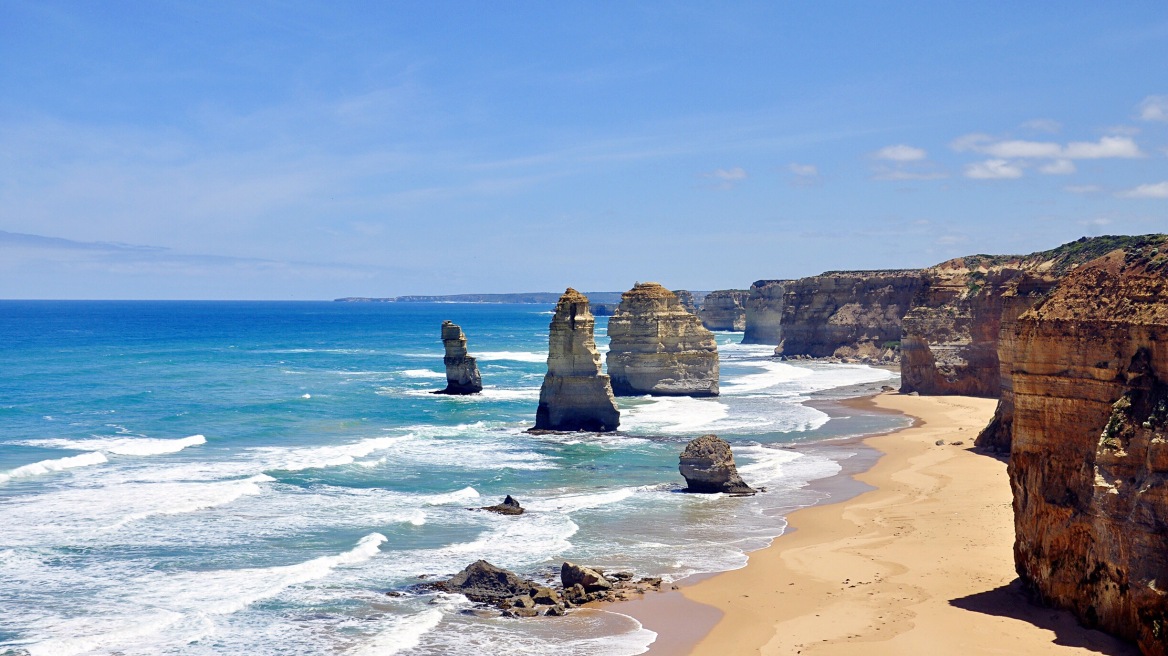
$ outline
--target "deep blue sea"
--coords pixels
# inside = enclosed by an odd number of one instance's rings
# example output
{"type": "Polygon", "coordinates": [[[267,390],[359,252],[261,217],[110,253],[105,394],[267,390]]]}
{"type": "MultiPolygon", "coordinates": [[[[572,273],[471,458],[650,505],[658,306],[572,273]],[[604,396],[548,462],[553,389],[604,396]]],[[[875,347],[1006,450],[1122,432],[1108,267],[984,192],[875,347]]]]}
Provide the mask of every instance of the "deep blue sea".
{"type": "MultiPolygon", "coordinates": [[[[783,531],[783,514],[822,499],[807,482],[833,475],[855,448],[815,449],[803,445],[900,427],[903,418],[854,412],[832,418],[802,402],[830,390],[895,383],[893,372],[858,365],[794,364],[771,360],[772,347],[739,346],[740,334],[720,332],[721,398],[620,398],[621,430],[618,434],[529,435],[545,367],[550,307],[526,305],[294,302],[0,302],[0,654],[636,654],[656,636],[619,612],[579,610],[563,618],[520,620],[476,617],[462,596],[408,593],[423,577],[449,576],[480,557],[535,578],[555,572],[563,560],[669,578],[742,567],[746,555],[783,531]],[[769,491],[750,498],[682,494],[677,457],[687,440],[710,431],[731,441],[744,480],[769,491]],[[444,385],[440,323],[447,318],[461,325],[482,371],[485,392],[469,398],[432,395],[444,385]],[[529,512],[516,518],[467,509],[497,503],[507,493],[516,496],[529,512]]],[[[607,350],[604,317],[597,319],[597,346],[607,350]]]]}

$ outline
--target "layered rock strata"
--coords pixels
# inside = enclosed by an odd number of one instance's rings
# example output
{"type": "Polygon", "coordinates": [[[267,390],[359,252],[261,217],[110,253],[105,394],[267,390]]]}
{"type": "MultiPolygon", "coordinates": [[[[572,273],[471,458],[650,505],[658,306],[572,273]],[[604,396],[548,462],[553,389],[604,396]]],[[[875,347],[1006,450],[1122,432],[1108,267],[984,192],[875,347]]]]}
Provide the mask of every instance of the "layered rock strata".
{"type": "Polygon", "coordinates": [[[447,387],[434,393],[457,395],[474,394],[482,391],[482,382],[475,358],[469,355],[466,347],[467,339],[459,326],[447,320],[442,323],[441,334],[445,350],[444,363],[446,369],[447,387]]]}
{"type": "Polygon", "coordinates": [[[600,357],[594,341],[595,320],[589,309],[588,297],[569,287],[559,300],[549,327],[549,341],[548,370],[541,388],[535,430],[608,432],[616,430],[619,424],[619,415],[608,376],[601,373],[600,357]]]}
{"type": "Polygon", "coordinates": [[[744,331],[746,326],[746,304],[750,295],[750,290],[717,290],[709,293],[704,299],[702,306],[698,314],[702,321],[704,327],[712,331],[744,331]]]}
{"type": "Polygon", "coordinates": [[[681,396],[716,396],[719,392],[719,365],[716,341],[712,333],[701,325],[701,321],[682,306],[674,293],[657,283],[638,283],[622,295],[622,302],[608,323],[610,349],[607,355],[607,368],[613,391],[618,396],[644,395],[681,396]]]}
{"type": "Polygon", "coordinates": [[[782,305],[781,327],[775,355],[880,359],[889,348],[895,348],[901,338],[901,320],[910,308],[913,297],[921,286],[921,273],[917,270],[883,270],[879,271],[835,271],[786,283],[782,305]]]}
{"type": "Polygon", "coordinates": [[[744,329],[743,344],[758,344],[777,345],[781,339],[781,325],[785,307],[785,293],[790,280],[760,280],[753,283],[744,304],[744,329]]]}
{"type": "Polygon", "coordinates": [[[747,485],[738,474],[729,443],[713,434],[708,434],[690,441],[686,446],[679,459],[679,469],[687,484],[687,491],[701,493],[753,494],[758,492],[747,485]]]}
{"type": "MultiPolygon", "coordinates": [[[[680,305],[689,312],[695,314],[698,312],[698,306],[695,294],[687,290],[674,290],[673,293],[676,297],[680,305]]],[[[622,301],[624,295],[622,293],[622,301]]]]}
{"type": "Polygon", "coordinates": [[[1162,237],[1138,247],[1115,251],[1069,273],[1046,299],[1017,319],[1013,364],[1013,434],[1009,475],[1013,491],[1016,535],[1015,560],[1019,574],[1045,602],[1074,611],[1084,623],[1136,641],[1144,654],[1168,655],[1168,594],[1164,583],[1168,565],[1168,246],[1162,237]]]}

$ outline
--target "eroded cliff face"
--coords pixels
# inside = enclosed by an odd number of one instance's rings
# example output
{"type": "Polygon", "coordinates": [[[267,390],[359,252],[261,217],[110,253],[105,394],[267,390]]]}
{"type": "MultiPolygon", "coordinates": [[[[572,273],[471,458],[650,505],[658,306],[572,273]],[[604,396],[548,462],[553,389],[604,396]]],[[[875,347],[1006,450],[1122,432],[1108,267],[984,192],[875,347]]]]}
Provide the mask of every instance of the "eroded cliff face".
{"type": "Polygon", "coordinates": [[[542,384],[536,418],[535,430],[584,431],[604,432],[616,430],[619,424],[619,415],[608,376],[601,373],[600,357],[594,341],[595,320],[590,311],[588,297],[569,287],[559,300],[549,327],[548,371],[542,384]]]}
{"type": "Polygon", "coordinates": [[[787,282],[781,306],[781,327],[775,355],[859,357],[880,358],[889,343],[899,342],[901,338],[901,322],[922,282],[920,270],[889,270],[885,271],[838,271],[787,282]]]}
{"type": "Polygon", "coordinates": [[[743,344],[760,344],[777,345],[781,338],[781,326],[785,305],[785,293],[790,280],[760,280],[753,283],[745,303],[745,319],[743,344]]]}
{"type": "Polygon", "coordinates": [[[746,305],[750,294],[749,290],[718,290],[709,293],[704,299],[702,306],[698,314],[704,327],[712,331],[744,331],[746,326],[746,305]]]}
{"type": "Polygon", "coordinates": [[[1168,254],[1163,236],[1136,247],[1116,251],[1071,271],[1045,300],[1017,318],[1013,356],[1013,434],[1009,475],[1013,491],[1016,533],[1015,558],[1019,574],[1047,602],[1074,611],[1083,622],[1136,641],[1145,654],[1168,654],[1168,439],[1168,254]]]}
{"type": "Polygon", "coordinates": [[[617,396],[654,395],[716,396],[719,392],[719,367],[716,341],[712,333],[701,325],[701,321],[683,307],[675,294],[657,283],[639,283],[622,295],[622,301],[608,323],[610,347],[607,357],[607,367],[613,391],[617,396]]]}

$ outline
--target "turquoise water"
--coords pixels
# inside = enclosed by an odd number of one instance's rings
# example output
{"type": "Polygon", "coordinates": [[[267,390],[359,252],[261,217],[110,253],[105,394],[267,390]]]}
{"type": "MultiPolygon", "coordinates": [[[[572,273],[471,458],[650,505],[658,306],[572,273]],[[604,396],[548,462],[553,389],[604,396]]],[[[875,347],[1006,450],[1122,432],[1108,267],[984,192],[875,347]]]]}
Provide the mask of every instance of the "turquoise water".
{"type": "MultiPolygon", "coordinates": [[[[770,348],[738,345],[741,334],[719,333],[723,396],[717,399],[621,399],[621,433],[528,436],[544,372],[550,307],[520,305],[164,302],[6,302],[0,305],[0,648],[37,654],[321,654],[640,653],[655,636],[630,618],[611,612],[575,612],[565,618],[522,621],[475,617],[462,597],[408,592],[421,579],[449,575],[480,557],[534,577],[550,575],[563,559],[669,578],[742,566],[746,554],[782,531],[785,512],[820,500],[806,482],[835,474],[850,452],[780,447],[895,428],[901,418],[861,414],[832,418],[801,403],[823,390],[889,381],[891,372],[861,366],[781,363],[770,360],[770,348]],[[732,441],[744,479],[769,491],[749,499],[682,494],[676,459],[686,440],[709,431],[732,441]],[[452,397],[429,394],[444,385],[439,325],[446,318],[462,325],[487,387],[480,396],[452,397]],[[513,493],[530,512],[516,519],[466,509],[493,503],[513,493]]],[[[598,345],[605,350],[605,318],[597,319],[598,345]]]]}

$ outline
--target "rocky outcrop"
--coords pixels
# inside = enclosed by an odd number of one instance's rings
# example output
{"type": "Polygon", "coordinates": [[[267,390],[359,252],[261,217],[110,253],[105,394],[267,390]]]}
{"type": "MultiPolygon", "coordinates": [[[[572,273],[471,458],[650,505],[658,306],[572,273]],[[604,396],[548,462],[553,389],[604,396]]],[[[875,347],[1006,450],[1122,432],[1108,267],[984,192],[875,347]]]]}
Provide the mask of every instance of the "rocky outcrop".
{"type": "Polygon", "coordinates": [[[525,509],[521,507],[520,503],[511,496],[507,494],[505,498],[500,504],[481,508],[481,510],[485,510],[505,515],[519,515],[524,513],[525,509]]]}
{"type": "Polygon", "coordinates": [[[478,560],[470,565],[447,581],[434,585],[435,588],[465,595],[469,599],[476,602],[496,604],[511,598],[528,594],[539,587],[536,583],[521,577],[507,570],[495,566],[484,560],[478,560]]]}
{"type": "Polygon", "coordinates": [[[482,391],[482,382],[475,358],[469,355],[466,347],[467,341],[465,336],[459,326],[447,320],[442,323],[441,334],[445,350],[444,363],[446,369],[447,387],[434,393],[457,395],[474,394],[482,391]]]}
{"type": "Polygon", "coordinates": [[[895,348],[901,338],[901,322],[921,284],[921,272],[917,270],[883,270],[879,271],[835,271],[786,283],[782,311],[781,329],[775,355],[822,357],[870,358],[879,360],[889,348],[895,348]]]}
{"type": "Polygon", "coordinates": [[[589,309],[589,298],[569,287],[559,300],[549,327],[549,345],[548,370],[541,388],[535,430],[608,432],[616,430],[619,424],[619,415],[608,376],[601,373],[600,358],[594,339],[595,320],[589,309]]]}
{"type": "Polygon", "coordinates": [[[760,344],[777,345],[781,339],[781,324],[785,308],[785,293],[790,280],[760,280],[753,283],[744,304],[744,329],[743,344],[760,344]]]}
{"type": "Polygon", "coordinates": [[[712,331],[744,331],[746,326],[746,304],[750,295],[750,290],[716,290],[706,295],[698,315],[701,319],[704,327],[712,331]]]}
{"type": "Polygon", "coordinates": [[[1009,475],[1014,497],[1016,566],[1021,576],[1045,602],[1074,611],[1085,624],[1137,641],[1144,654],[1168,654],[1168,595],[1164,583],[1168,560],[1168,242],[1158,235],[1126,250],[1118,250],[1071,271],[1045,299],[1017,320],[1013,358],[1013,434],[1009,475]]]}
{"type": "Polygon", "coordinates": [[[561,567],[561,583],[565,591],[579,585],[587,593],[593,593],[612,589],[613,585],[602,573],[594,569],[582,566],[569,562],[564,562],[561,567]]]}
{"type": "Polygon", "coordinates": [[[708,434],[690,441],[680,456],[679,469],[687,484],[687,491],[701,493],[752,494],[757,491],[748,486],[738,474],[729,443],[713,434],[708,434]]]}
{"type": "Polygon", "coordinates": [[[698,313],[698,305],[694,294],[687,290],[674,290],[673,293],[676,297],[679,304],[687,311],[693,314],[698,313]]]}
{"type": "Polygon", "coordinates": [[[680,396],[716,396],[719,392],[719,366],[716,341],[712,333],[702,326],[699,319],[682,307],[674,293],[659,284],[650,282],[637,284],[622,295],[621,305],[607,323],[610,348],[607,357],[607,367],[613,391],[618,396],[645,395],[680,396]]]}

